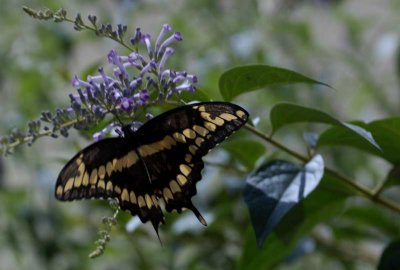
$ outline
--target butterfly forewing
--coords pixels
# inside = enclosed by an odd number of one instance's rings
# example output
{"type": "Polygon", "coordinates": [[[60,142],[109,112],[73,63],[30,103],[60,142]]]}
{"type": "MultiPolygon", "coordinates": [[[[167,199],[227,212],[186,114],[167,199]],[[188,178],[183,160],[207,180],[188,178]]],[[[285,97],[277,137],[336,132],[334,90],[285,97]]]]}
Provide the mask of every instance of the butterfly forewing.
{"type": "Polygon", "coordinates": [[[164,217],[159,204],[159,199],[163,200],[167,211],[176,210],[180,212],[185,208],[191,209],[204,225],[205,221],[191,202],[191,197],[196,194],[196,183],[201,180],[201,171],[204,166],[202,158],[212,148],[246,123],[248,114],[245,110],[234,104],[219,102],[207,102],[184,106],[168,111],[148,121],[136,132],[125,129],[123,138],[106,139],[93,144],[79,152],[62,170],[57,180],[55,194],[57,199],[64,200],[70,200],[86,198],[105,198],[110,197],[117,198],[121,209],[130,211],[132,215],[137,214],[143,223],[150,220],[157,231],[159,223],[164,222],[164,217]]]}

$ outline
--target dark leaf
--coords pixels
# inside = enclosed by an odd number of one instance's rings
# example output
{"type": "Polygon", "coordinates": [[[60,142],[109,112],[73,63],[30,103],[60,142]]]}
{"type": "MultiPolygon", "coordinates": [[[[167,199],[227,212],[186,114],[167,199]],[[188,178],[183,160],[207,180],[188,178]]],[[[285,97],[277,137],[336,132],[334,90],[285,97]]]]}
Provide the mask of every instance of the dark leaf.
{"type": "Polygon", "coordinates": [[[378,270],[399,270],[400,268],[400,240],[399,240],[392,242],[387,246],[383,252],[378,265],[378,270]]]}
{"type": "Polygon", "coordinates": [[[309,195],[309,193],[315,189],[322,177],[324,169],[323,159],[320,155],[316,155],[313,159],[308,162],[304,167],[284,161],[273,161],[266,164],[250,175],[247,179],[244,194],[245,200],[250,212],[251,221],[256,235],[258,247],[261,247],[263,242],[266,238],[279,223],[289,210],[309,195]]]}
{"type": "Polygon", "coordinates": [[[321,182],[315,190],[309,196],[299,203],[294,206],[268,237],[265,242],[261,250],[254,244],[256,239],[253,232],[249,229],[246,233],[243,254],[239,261],[238,269],[272,269],[286,257],[289,256],[299,240],[309,233],[314,226],[322,222],[327,221],[338,215],[342,214],[344,209],[346,200],[348,197],[356,195],[355,191],[338,179],[332,177],[328,174],[325,174],[321,182]]]}

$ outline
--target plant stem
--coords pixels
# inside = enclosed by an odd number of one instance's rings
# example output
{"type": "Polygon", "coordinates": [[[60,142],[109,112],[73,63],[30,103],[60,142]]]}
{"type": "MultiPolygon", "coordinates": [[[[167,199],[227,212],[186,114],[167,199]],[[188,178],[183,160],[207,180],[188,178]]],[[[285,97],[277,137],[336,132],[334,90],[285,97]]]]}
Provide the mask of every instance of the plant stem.
{"type": "MultiPolygon", "coordinates": [[[[106,37],[111,39],[115,41],[127,49],[132,52],[135,51],[131,47],[121,40],[120,40],[109,35],[103,35],[106,37]]],[[[92,31],[96,33],[96,29],[95,28],[85,24],[79,26],[83,27],[87,30],[88,30],[92,31]]],[[[71,23],[73,23],[76,21],[70,18],[66,17],[62,19],[64,20],[63,21],[71,23]]]]}
{"type": "MultiPolygon", "coordinates": [[[[353,179],[343,175],[332,169],[326,166],[324,171],[332,176],[336,179],[340,180],[363,195],[365,197],[379,204],[400,214],[400,205],[397,204],[385,198],[383,198],[376,194],[372,191],[365,187],[359,184],[353,179]]],[[[292,150],[281,144],[254,127],[248,124],[245,125],[247,130],[271,144],[287,153],[292,156],[304,162],[306,162],[310,159],[306,157],[297,152],[292,150]]]]}
{"type": "MultiPolygon", "coordinates": [[[[31,141],[35,138],[32,136],[27,136],[22,140],[18,140],[8,145],[7,144],[7,148],[13,148],[23,143],[26,143],[31,141]]],[[[61,125],[59,129],[73,125],[79,122],[78,118],[73,120],[69,121],[61,125]]],[[[36,138],[38,138],[51,135],[54,131],[52,130],[46,130],[36,135],[36,138]]]]}

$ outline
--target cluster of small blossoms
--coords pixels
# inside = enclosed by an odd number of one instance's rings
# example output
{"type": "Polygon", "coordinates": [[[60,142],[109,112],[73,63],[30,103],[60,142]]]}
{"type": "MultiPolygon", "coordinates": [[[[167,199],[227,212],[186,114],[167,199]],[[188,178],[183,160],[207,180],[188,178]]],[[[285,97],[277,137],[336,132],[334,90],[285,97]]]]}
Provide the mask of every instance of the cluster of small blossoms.
{"type": "MultiPolygon", "coordinates": [[[[68,137],[68,130],[73,127],[77,129],[84,129],[102,120],[108,115],[114,116],[110,124],[100,132],[93,135],[96,140],[101,139],[109,132],[121,124],[116,119],[123,119],[135,127],[141,126],[140,122],[131,123],[136,111],[150,103],[162,103],[183,91],[194,92],[197,77],[184,71],[177,71],[166,67],[167,60],[175,52],[171,45],[182,40],[181,33],[173,32],[170,25],[165,24],[153,45],[149,34],[141,32],[141,28],[137,28],[130,42],[134,48],[129,55],[119,55],[116,50],[111,50],[107,56],[108,61],[112,66],[112,75],[108,75],[103,68],[99,68],[97,75],[89,76],[84,80],[75,76],[72,81],[72,85],[77,88],[76,94],[69,94],[71,104],[68,108],[57,109],[55,113],[43,112],[40,120],[29,122],[29,130],[27,134],[16,133],[11,136],[3,137],[1,142],[3,147],[26,142],[30,144],[44,134],[56,137],[60,134],[68,137]]],[[[126,26],[120,28],[126,30],[126,26]]]]}
{"type": "MultiPolygon", "coordinates": [[[[128,55],[124,56],[119,55],[115,50],[111,50],[107,57],[109,63],[113,65],[113,75],[109,76],[105,73],[103,68],[100,67],[98,76],[89,76],[86,81],[79,79],[76,75],[72,82],[73,86],[78,87],[76,95],[70,95],[72,107],[75,113],[87,117],[87,113],[82,113],[82,110],[87,110],[96,121],[102,119],[108,112],[120,118],[132,118],[135,112],[141,107],[145,106],[150,102],[162,102],[183,91],[195,92],[196,76],[183,71],[177,71],[166,68],[167,59],[173,54],[174,50],[170,47],[174,42],[178,42],[182,40],[181,34],[177,31],[164,38],[172,30],[171,26],[166,24],[162,29],[155,42],[154,46],[152,46],[150,35],[141,32],[140,28],[137,28],[135,34],[130,41],[133,46],[138,49],[128,55]],[[139,53],[138,44],[144,44],[146,48],[146,55],[139,53]],[[153,100],[150,100],[150,96],[154,96],[153,100]]],[[[115,127],[116,123],[111,124],[93,136],[97,139],[102,139],[104,135],[115,127]]],[[[141,125],[135,122],[133,127],[141,125]]],[[[91,118],[89,122],[93,122],[91,118]]]]}
{"type": "MultiPolygon", "coordinates": [[[[196,76],[187,73],[183,71],[176,71],[165,68],[166,61],[173,54],[174,50],[169,46],[174,43],[183,40],[179,32],[172,33],[169,37],[164,38],[166,34],[172,30],[169,25],[164,25],[153,47],[151,43],[151,38],[149,34],[145,34],[137,27],[134,37],[131,38],[131,44],[137,47],[140,43],[145,44],[147,55],[143,55],[137,50],[126,56],[121,56],[113,49],[108,55],[108,62],[114,66],[113,71],[113,76],[107,76],[101,67],[97,76],[89,76],[86,81],[80,79],[76,76],[72,82],[73,86],[78,87],[78,95],[70,95],[73,110],[78,113],[82,110],[83,104],[85,109],[89,110],[96,120],[102,119],[108,112],[118,116],[123,116],[132,117],[135,111],[140,107],[146,106],[150,101],[150,94],[155,97],[154,102],[164,101],[172,97],[173,95],[182,91],[195,91],[196,76]]],[[[112,123],[100,132],[95,134],[95,139],[100,139],[116,125],[112,123]]]]}

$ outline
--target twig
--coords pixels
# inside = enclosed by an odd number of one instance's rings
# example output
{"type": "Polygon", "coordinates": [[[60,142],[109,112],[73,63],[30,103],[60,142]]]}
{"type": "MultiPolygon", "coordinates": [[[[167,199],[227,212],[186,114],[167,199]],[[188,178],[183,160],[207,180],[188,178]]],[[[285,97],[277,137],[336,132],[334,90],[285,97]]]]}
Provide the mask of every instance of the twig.
{"type": "MultiPolygon", "coordinates": [[[[328,167],[325,167],[325,172],[332,176],[336,179],[340,180],[363,195],[365,197],[379,204],[400,214],[400,205],[397,204],[385,198],[378,196],[372,191],[365,187],[359,184],[353,179],[349,177],[343,175],[328,167]]],[[[282,150],[292,156],[304,162],[308,162],[308,158],[295,151],[292,150],[281,144],[254,127],[248,124],[244,125],[249,131],[278,148],[282,150]]]]}

